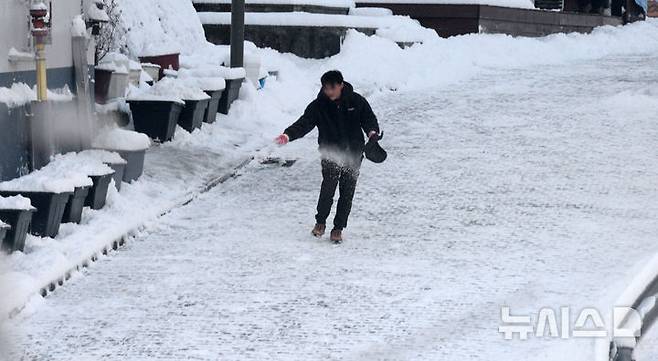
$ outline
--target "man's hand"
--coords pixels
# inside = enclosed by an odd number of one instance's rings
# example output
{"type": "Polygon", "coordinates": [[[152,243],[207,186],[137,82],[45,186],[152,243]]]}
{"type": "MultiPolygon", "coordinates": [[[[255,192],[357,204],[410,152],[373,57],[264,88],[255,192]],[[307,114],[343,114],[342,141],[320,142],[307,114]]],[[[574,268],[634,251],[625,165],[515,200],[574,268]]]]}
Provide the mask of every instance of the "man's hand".
{"type": "Polygon", "coordinates": [[[378,132],[373,130],[368,133],[368,138],[371,140],[378,141],[380,139],[379,136],[378,132]]]}
{"type": "Polygon", "coordinates": [[[280,135],[274,139],[275,143],[279,145],[284,145],[288,143],[289,141],[289,136],[286,134],[282,134],[280,135]]]}

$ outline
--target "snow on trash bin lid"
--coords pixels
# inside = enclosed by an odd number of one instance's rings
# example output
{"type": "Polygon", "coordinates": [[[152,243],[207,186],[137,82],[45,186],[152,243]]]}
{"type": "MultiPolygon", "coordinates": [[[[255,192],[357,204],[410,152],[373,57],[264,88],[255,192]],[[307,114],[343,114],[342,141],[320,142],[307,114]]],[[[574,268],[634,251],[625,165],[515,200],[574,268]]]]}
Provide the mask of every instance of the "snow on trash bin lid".
{"type": "Polygon", "coordinates": [[[205,65],[192,68],[183,68],[179,70],[179,76],[183,78],[184,77],[199,77],[222,78],[230,80],[241,79],[246,77],[246,70],[243,68],[230,68],[222,66],[212,66],[205,65]]]}
{"type": "Polygon", "coordinates": [[[99,149],[90,149],[78,153],[82,156],[86,156],[91,157],[97,159],[102,162],[108,164],[127,164],[127,161],[121,157],[118,153],[107,150],[99,149]]]}
{"type": "Polygon", "coordinates": [[[144,134],[118,128],[103,131],[92,143],[92,147],[102,149],[120,151],[141,151],[149,148],[151,144],[150,139],[144,134]]]}
{"type": "Polygon", "coordinates": [[[220,77],[184,77],[179,79],[191,86],[201,89],[205,91],[217,91],[224,90],[226,85],[225,79],[220,77]]]}
{"type": "Polygon", "coordinates": [[[7,210],[32,210],[36,209],[31,205],[30,199],[19,195],[18,196],[4,197],[0,196],[0,209],[7,210]]]}
{"type": "Polygon", "coordinates": [[[73,192],[76,187],[90,186],[94,185],[90,177],[81,173],[74,168],[66,168],[55,164],[52,162],[39,170],[18,178],[0,183],[0,191],[25,192],[41,192],[62,193],[73,192]]]}
{"type": "Polygon", "coordinates": [[[114,173],[114,170],[104,163],[96,154],[88,153],[75,153],[71,152],[63,155],[56,155],[51,163],[51,166],[60,169],[64,172],[74,172],[82,174],[86,176],[102,176],[114,173]]]}
{"type": "Polygon", "coordinates": [[[205,92],[195,85],[190,84],[183,80],[168,78],[164,78],[157,83],[148,90],[147,93],[166,96],[169,95],[181,98],[181,99],[193,101],[209,99],[210,97],[205,92]]]}
{"type": "Polygon", "coordinates": [[[195,101],[209,99],[211,98],[204,91],[197,87],[175,78],[165,77],[150,87],[144,90],[133,88],[128,97],[128,101],[166,101],[177,102],[183,104],[187,101],[195,101]]]}

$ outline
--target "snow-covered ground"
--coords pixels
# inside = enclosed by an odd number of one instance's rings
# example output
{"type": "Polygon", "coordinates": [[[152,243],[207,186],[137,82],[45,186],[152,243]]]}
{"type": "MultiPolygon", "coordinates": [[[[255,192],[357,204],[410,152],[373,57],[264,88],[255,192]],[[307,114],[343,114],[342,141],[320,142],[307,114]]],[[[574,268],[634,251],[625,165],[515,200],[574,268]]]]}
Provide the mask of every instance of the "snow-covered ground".
{"type": "Polygon", "coordinates": [[[654,239],[658,228],[658,126],[653,118],[658,110],[655,70],[658,64],[658,23],[649,22],[620,29],[605,28],[592,35],[559,35],[541,39],[516,39],[496,35],[468,36],[432,42],[402,50],[390,41],[351,33],[340,55],[315,62],[263,50],[264,60],[280,71],[280,81],[271,81],[262,93],[249,88],[229,116],[193,135],[182,134],[171,144],[159,148],[150,162],[146,181],[154,182],[175,163],[177,171],[158,183],[136,183],[125,196],[169,194],[167,186],[187,188],[213,169],[216,153],[238,143],[236,154],[252,154],[299,114],[317,90],[319,73],[337,67],[370,99],[387,135],[383,142],[391,158],[381,166],[365,163],[345,244],[337,247],[309,236],[320,178],[314,133],[284,148],[269,147],[259,153],[299,159],[290,169],[253,162],[237,177],[154,221],[121,251],[103,259],[45,300],[36,300],[26,310],[4,324],[6,359],[69,360],[182,360],[253,359],[298,360],[321,359],[384,360],[499,359],[524,360],[588,359],[594,353],[590,339],[505,341],[499,331],[501,305],[510,305],[514,314],[535,313],[542,307],[597,307],[605,314],[632,276],[658,249],[654,239]],[[157,191],[149,193],[148,184],[157,184],[157,191]]]}

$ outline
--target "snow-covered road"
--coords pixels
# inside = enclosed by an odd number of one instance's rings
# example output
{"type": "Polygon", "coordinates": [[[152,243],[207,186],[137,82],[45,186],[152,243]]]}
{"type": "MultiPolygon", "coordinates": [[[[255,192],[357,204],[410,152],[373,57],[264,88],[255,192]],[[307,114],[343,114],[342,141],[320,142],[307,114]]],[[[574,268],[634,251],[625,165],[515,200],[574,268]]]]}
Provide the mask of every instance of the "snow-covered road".
{"type": "Polygon", "coordinates": [[[314,134],[287,147],[274,150],[273,155],[300,159],[290,168],[252,163],[237,177],[167,215],[121,251],[101,260],[76,280],[49,297],[34,313],[24,312],[8,324],[15,350],[13,360],[210,360],[477,360],[586,359],[593,354],[592,339],[506,341],[498,331],[501,305],[510,305],[514,314],[537,313],[541,307],[571,306],[574,312],[585,306],[598,306],[606,314],[633,271],[658,250],[658,124],[654,115],[658,113],[658,58],[626,57],[538,68],[490,69],[473,80],[424,92],[387,93],[370,99],[387,134],[383,142],[390,159],[382,165],[364,164],[345,243],[338,247],[309,236],[321,176],[314,134]]]}

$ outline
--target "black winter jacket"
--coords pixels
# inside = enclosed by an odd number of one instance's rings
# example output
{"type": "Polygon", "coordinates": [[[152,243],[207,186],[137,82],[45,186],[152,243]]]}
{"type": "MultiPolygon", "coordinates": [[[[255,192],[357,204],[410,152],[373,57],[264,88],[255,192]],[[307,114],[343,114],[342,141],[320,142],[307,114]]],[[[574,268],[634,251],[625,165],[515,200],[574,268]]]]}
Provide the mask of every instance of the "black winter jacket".
{"type": "Polygon", "coordinates": [[[301,138],[317,127],[319,132],[318,139],[320,151],[332,151],[345,152],[351,155],[362,157],[365,142],[364,133],[367,134],[372,131],[379,133],[379,127],[377,119],[366,99],[354,91],[352,85],[345,82],[341,97],[337,102],[332,101],[321,90],[316,99],[308,105],[303,115],[293,124],[284,131],[291,141],[301,138]]]}

